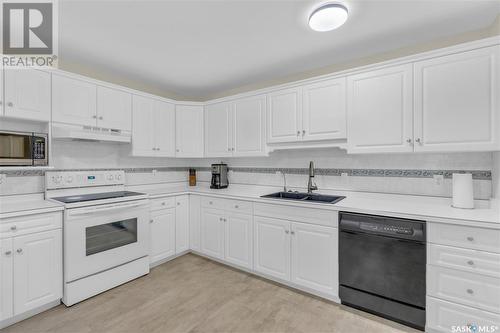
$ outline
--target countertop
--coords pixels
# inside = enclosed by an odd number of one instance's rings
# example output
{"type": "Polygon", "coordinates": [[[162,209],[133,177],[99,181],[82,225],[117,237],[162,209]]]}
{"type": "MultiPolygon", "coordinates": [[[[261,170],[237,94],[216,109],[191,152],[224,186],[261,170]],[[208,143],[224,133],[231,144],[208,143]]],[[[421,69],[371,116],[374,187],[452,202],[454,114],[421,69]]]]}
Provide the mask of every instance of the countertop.
{"type": "Polygon", "coordinates": [[[335,204],[315,203],[306,203],[288,200],[264,198],[259,196],[283,190],[283,188],[247,185],[231,185],[226,189],[210,189],[208,184],[203,184],[193,187],[174,185],[161,185],[133,187],[134,190],[145,192],[152,198],[190,193],[195,194],[246,200],[257,202],[299,206],[314,207],[320,209],[343,210],[353,212],[381,215],[396,216],[438,222],[451,222],[461,224],[470,224],[474,223],[488,225],[500,229],[500,206],[496,200],[486,200],[476,201],[476,209],[460,209],[451,207],[451,198],[432,197],[375,193],[320,190],[314,193],[333,194],[347,197],[335,204]]]}
{"type": "Polygon", "coordinates": [[[64,210],[64,206],[52,201],[44,200],[43,193],[38,195],[20,195],[0,197],[0,219],[34,214],[44,213],[64,210]]]}

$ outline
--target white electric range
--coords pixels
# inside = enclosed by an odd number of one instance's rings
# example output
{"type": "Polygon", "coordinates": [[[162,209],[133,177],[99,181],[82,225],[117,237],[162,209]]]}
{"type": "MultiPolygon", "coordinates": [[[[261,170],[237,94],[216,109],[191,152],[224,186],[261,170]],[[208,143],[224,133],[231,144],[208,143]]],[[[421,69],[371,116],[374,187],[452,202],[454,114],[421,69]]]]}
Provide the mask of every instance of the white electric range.
{"type": "Polygon", "coordinates": [[[125,190],[125,174],[123,170],[114,171],[70,171],[46,173],[46,198],[64,204],[65,208],[63,229],[64,269],[64,288],[63,303],[69,306],[145,274],[149,273],[149,222],[148,195],[125,190]]]}

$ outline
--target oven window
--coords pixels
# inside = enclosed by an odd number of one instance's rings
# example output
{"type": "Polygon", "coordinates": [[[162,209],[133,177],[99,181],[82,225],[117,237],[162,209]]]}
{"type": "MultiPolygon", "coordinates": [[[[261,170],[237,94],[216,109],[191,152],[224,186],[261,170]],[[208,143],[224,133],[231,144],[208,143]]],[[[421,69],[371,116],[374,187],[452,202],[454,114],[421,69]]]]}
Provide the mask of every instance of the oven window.
{"type": "Polygon", "coordinates": [[[122,246],[137,242],[137,218],[120,221],[86,228],[86,255],[88,256],[122,246]]]}

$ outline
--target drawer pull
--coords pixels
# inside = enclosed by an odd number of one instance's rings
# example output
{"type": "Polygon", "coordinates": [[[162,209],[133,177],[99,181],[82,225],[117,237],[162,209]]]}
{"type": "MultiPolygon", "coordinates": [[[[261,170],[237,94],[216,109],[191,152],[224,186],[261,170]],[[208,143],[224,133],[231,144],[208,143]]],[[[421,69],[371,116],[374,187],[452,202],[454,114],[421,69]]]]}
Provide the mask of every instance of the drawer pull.
{"type": "Polygon", "coordinates": [[[180,202],[177,202],[178,207],[180,204],[180,202]]]}
{"type": "Polygon", "coordinates": [[[209,201],[209,204],[212,205],[214,203],[211,201],[209,201]]]}
{"type": "Polygon", "coordinates": [[[467,261],[467,264],[472,266],[473,264],[474,266],[474,262],[472,260],[468,260],[470,261],[467,261]]]}
{"type": "Polygon", "coordinates": [[[23,251],[20,247],[18,250],[17,248],[17,253],[21,254],[23,251]]]}
{"type": "Polygon", "coordinates": [[[467,289],[467,291],[466,289],[467,293],[472,295],[474,292],[472,289],[467,289]]]}
{"type": "Polygon", "coordinates": [[[13,231],[16,231],[17,230],[17,226],[11,226],[11,228],[9,228],[13,231]]]}
{"type": "Polygon", "coordinates": [[[164,206],[166,205],[166,202],[162,202],[161,205],[164,206]]]}
{"type": "Polygon", "coordinates": [[[233,206],[237,209],[240,207],[237,205],[233,206]]]}
{"type": "Polygon", "coordinates": [[[11,255],[12,251],[8,250],[10,251],[6,251],[5,254],[6,255],[8,256],[11,255]]]}
{"type": "Polygon", "coordinates": [[[152,219],[150,219],[149,222],[152,223],[155,221],[152,219]]]}
{"type": "Polygon", "coordinates": [[[289,234],[289,230],[285,230],[285,233],[288,234],[289,234]]]}
{"type": "Polygon", "coordinates": [[[467,240],[472,242],[474,239],[472,236],[468,236],[467,239],[467,240]]]}

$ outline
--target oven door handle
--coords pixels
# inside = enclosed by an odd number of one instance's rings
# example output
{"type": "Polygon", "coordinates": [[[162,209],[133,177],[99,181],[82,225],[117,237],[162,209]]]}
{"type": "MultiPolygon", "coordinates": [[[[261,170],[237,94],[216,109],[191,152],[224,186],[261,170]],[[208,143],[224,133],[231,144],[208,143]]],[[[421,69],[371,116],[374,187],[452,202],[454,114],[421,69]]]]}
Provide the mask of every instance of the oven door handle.
{"type": "Polygon", "coordinates": [[[84,215],[98,213],[111,211],[120,209],[133,208],[142,206],[146,205],[146,202],[139,202],[141,203],[125,204],[120,204],[110,205],[112,206],[106,205],[105,207],[99,208],[100,207],[92,208],[88,208],[83,210],[79,210],[71,211],[67,214],[71,216],[84,215]]]}

